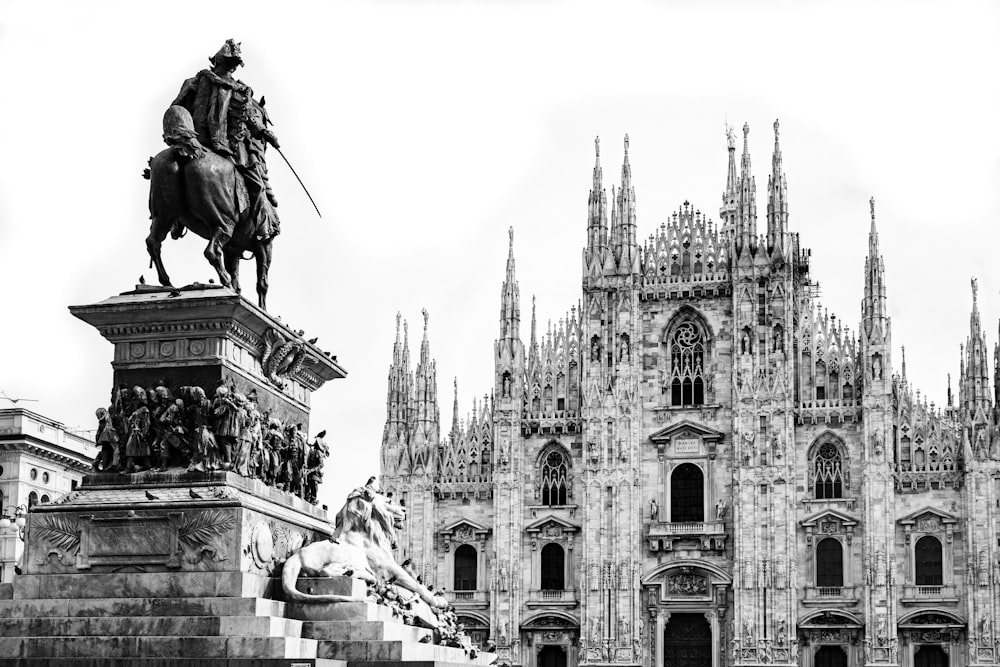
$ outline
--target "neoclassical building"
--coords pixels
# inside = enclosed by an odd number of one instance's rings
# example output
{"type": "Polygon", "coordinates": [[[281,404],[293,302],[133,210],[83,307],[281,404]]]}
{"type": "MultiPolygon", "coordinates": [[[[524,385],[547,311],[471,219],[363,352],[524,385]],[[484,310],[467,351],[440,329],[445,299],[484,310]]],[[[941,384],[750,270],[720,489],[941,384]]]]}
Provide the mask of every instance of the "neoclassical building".
{"type": "Polygon", "coordinates": [[[67,428],[61,423],[26,409],[16,408],[0,409],[0,583],[9,583],[15,575],[15,567],[22,553],[23,538],[18,521],[33,505],[55,502],[77,487],[83,476],[91,470],[91,464],[98,451],[93,441],[67,428]]]}
{"type": "Polygon", "coordinates": [[[582,299],[553,328],[539,333],[532,303],[529,337],[521,339],[521,303],[512,240],[501,295],[493,391],[460,420],[457,391],[450,432],[442,432],[435,364],[430,353],[426,320],[415,370],[399,322],[388,382],[387,415],[381,453],[383,487],[403,498],[410,514],[398,548],[424,578],[444,588],[476,639],[496,645],[501,664],[547,667],[567,665],[876,667],[981,667],[1000,665],[1000,425],[973,282],[969,338],[962,353],[957,394],[940,407],[922,399],[894,358],[873,200],[861,306],[855,331],[818,306],[809,272],[810,253],[790,226],[777,123],[763,230],[758,231],[757,196],[744,125],[742,157],[728,133],[728,171],[717,224],[687,201],[645,240],[639,240],[626,136],[620,186],[607,199],[597,145],[582,266],[582,299]]]}

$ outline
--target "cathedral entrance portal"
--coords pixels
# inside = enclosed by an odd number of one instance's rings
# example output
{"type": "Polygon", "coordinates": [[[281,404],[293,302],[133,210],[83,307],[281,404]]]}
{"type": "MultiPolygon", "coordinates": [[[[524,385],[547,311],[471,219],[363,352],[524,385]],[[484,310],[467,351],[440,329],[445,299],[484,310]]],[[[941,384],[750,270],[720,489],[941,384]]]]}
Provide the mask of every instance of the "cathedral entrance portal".
{"type": "Polygon", "coordinates": [[[547,645],[542,647],[537,656],[537,667],[567,667],[567,656],[565,651],[562,647],[553,645],[547,645]]]}
{"type": "Polygon", "coordinates": [[[664,630],[663,659],[662,667],[712,667],[712,633],[711,628],[703,613],[672,613],[664,630]]]}
{"type": "Polygon", "coordinates": [[[844,650],[840,646],[824,645],[817,650],[814,656],[813,667],[847,667],[847,656],[844,650]]]}
{"type": "Polygon", "coordinates": [[[940,646],[936,645],[923,645],[918,647],[914,655],[914,667],[948,667],[949,663],[948,656],[940,646]]]}

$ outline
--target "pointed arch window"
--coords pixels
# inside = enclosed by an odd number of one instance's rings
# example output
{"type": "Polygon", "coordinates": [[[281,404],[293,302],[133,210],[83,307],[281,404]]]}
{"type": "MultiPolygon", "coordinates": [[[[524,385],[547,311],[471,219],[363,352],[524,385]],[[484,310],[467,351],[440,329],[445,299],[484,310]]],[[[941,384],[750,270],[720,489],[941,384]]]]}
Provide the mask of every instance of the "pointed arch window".
{"type": "Polygon", "coordinates": [[[826,397],[826,365],[822,360],[816,362],[815,382],[816,400],[824,400],[826,397]]]}
{"type": "Polygon", "coordinates": [[[478,555],[476,549],[472,546],[467,544],[463,544],[456,549],[454,557],[454,591],[471,591],[476,590],[477,582],[477,563],[478,555]]]}
{"type": "Polygon", "coordinates": [[[845,484],[844,465],[840,450],[834,442],[823,442],[817,449],[810,467],[815,499],[827,499],[842,498],[845,484]]]}
{"type": "Polygon", "coordinates": [[[548,506],[567,505],[567,492],[568,464],[563,452],[553,449],[546,454],[542,464],[541,475],[541,496],[542,504],[548,506]]]}
{"type": "Polygon", "coordinates": [[[671,405],[679,406],[702,405],[705,401],[705,387],[704,368],[706,345],[705,333],[695,322],[688,320],[678,325],[669,337],[670,383],[671,405]]]}

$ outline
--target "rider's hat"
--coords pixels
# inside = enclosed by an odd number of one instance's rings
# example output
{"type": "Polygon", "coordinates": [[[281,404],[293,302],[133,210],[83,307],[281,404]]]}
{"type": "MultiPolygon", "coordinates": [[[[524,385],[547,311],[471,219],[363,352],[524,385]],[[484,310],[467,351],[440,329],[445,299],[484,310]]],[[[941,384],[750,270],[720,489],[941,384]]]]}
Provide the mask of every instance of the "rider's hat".
{"type": "Polygon", "coordinates": [[[235,42],[233,39],[228,39],[215,55],[209,58],[212,65],[216,65],[220,58],[234,61],[240,66],[244,65],[240,50],[240,43],[235,42]]]}

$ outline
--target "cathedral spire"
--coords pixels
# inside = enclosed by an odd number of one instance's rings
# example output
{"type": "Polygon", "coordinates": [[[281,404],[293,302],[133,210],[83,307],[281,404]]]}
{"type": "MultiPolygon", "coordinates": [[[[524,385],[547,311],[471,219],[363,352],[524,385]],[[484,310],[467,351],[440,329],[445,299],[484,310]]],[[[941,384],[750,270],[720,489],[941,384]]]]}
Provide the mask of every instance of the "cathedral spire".
{"type": "Polygon", "coordinates": [[[870,226],[868,255],[865,261],[865,282],[862,321],[865,334],[880,339],[886,335],[887,316],[884,261],[879,251],[879,245],[875,215],[875,201],[873,196],[869,201],[871,222],[870,226]]]}
{"type": "Polygon", "coordinates": [[[415,471],[433,472],[434,452],[440,440],[440,422],[436,378],[436,363],[430,356],[428,334],[429,312],[423,308],[424,330],[419,359],[414,376],[414,391],[412,411],[412,427],[411,448],[415,471]]]}
{"type": "Polygon", "coordinates": [[[515,278],[515,267],[513,245],[514,234],[513,227],[509,227],[509,250],[506,268],[506,274],[502,289],[502,297],[500,321],[500,337],[504,339],[514,339],[519,338],[520,315],[519,306],[519,288],[515,278]]]}
{"type": "Polygon", "coordinates": [[[528,356],[528,369],[535,369],[539,358],[539,352],[537,340],[536,305],[536,298],[533,294],[532,299],[531,323],[528,356]]]}
{"type": "Polygon", "coordinates": [[[737,254],[741,254],[744,248],[755,249],[756,237],[756,190],[755,181],[751,172],[751,161],[748,146],[749,124],[745,123],[743,127],[744,140],[737,199],[736,230],[736,236],[737,254]]]}
{"type": "Polygon", "coordinates": [[[452,425],[450,437],[453,444],[457,441],[460,436],[459,419],[458,389],[457,386],[457,377],[455,377],[453,381],[453,408],[452,425]]]}
{"type": "Polygon", "coordinates": [[[402,320],[401,313],[396,314],[396,334],[393,350],[393,355],[388,374],[387,385],[387,415],[383,433],[382,450],[383,469],[393,474],[408,472],[410,460],[409,453],[409,428],[412,405],[411,404],[413,379],[410,372],[408,348],[406,338],[400,339],[401,326],[405,333],[405,324],[402,320]]]}
{"type": "Polygon", "coordinates": [[[619,274],[630,274],[638,271],[638,249],[636,245],[636,222],[635,191],[632,185],[632,176],[629,158],[629,137],[626,133],[624,140],[624,156],[621,174],[621,182],[615,198],[615,207],[613,211],[611,227],[611,239],[610,243],[614,255],[615,271],[619,274]]]}
{"type": "Polygon", "coordinates": [[[736,164],[736,138],[732,127],[726,123],[726,134],[728,150],[728,167],[726,187],[722,195],[722,205],[720,209],[720,215],[723,231],[727,233],[735,233],[737,222],[739,185],[736,164]]]}
{"type": "Polygon", "coordinates": [[[772,160],[772,172],[769,178],[768,187],[768,221],[767,240],[769,252],[780,255],[785,249],[785,236],[788,230],[787,184],[782,167],[782,157],[779,142],[779,121],[775,120],[774,124],[775,142],[772,160]]]}
{"type": "Polygon", "coordinates": [[[592,187],[589,194],[588,207],[588,248],[606,246],[608,242],[607,215],[607,197],[603,187],[603,173],[600,162],[600,138],[595,136],[595,165],[593,171],[592,187]]]}
{"type": "Polygon", "coordinates": [[[992,406],[989,394],[986,339],[981,327],[980,315],[978,307],[978,283],[975,277],[971,280],[972,298],[972,310],[970,314],[970,331],[965,351],[963,372],[959,382],[959,404],[971,418],[988,414],[992,406]]]}

